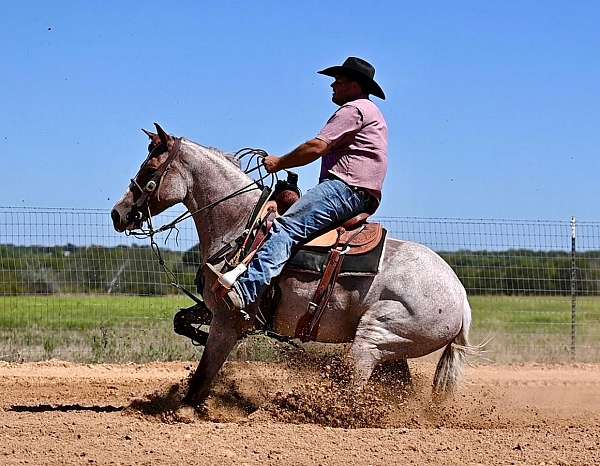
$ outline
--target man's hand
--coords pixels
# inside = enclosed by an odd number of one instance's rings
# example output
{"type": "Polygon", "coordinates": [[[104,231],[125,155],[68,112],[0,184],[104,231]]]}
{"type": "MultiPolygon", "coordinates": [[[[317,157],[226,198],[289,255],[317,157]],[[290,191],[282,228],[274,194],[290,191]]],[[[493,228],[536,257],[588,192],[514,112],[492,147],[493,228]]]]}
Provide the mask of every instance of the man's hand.
{"type": "Polygon", "coordinates": [[[280,170],[279,163],[281,158],[279,157],[270,155],[264,158],[263,163],[266,170],[270,173],[274,173],[280,170]]]}
{"type": "Polygon", "coordinates": [[[302,144],[288,154],[280,157],[276,156],[269,156],[265,157],[263,163],[266,169],[270,173],[274,173],[280,170],[303,166],[317,159],[326,153],[328,148],[328,144],[322,140],[316,138],[302,144]]]}

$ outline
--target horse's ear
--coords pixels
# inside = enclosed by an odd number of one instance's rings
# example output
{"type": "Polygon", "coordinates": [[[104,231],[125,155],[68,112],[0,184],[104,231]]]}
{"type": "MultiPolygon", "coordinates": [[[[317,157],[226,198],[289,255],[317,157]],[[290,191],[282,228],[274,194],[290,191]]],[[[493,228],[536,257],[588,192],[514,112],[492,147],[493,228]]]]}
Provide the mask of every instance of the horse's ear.
{"type": "Polygon", "coordinates": [[[153,133],[143,128],[141,130],[148,136],[150,140],[154,141],[156,139],[154,138],[159,136],[155,133],[153,133]]]}
{"type": "Polygon", "coordinates": [[[157,130],[157,132],[161,142],[167,147],[169,146],[169,142],[171,138],[160,126],[158,123],[154,123],[155,126],[157,130]]]}
{"type": "Polygon", "coordinates": [[[161,145],[161,141],[158,135],[158,134],[149,131],[143,128],[142,127],[142,131],[148,136],[151,141],[148,146],[148,152],[150,153],[157,147],[161,145]]]}

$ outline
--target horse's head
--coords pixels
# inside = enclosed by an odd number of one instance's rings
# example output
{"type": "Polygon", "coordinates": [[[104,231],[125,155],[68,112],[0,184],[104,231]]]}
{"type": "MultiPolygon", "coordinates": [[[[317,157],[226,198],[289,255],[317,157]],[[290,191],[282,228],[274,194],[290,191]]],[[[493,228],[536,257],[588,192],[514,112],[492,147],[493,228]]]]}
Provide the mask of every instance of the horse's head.
{"type": "Polygon", "coordinates": [[[149,153],[136,175],[131,181],[127,191],[112,209],[111,216],[115,230],[121,232],[140,228],[145,220],[184,200],[187,192],[186,184],[181,169],[181,164],[178,158],[180,141],[166,133],[159,125],[155,123],[157,134],[144,130],[151,141],[148,148],[149,153]]]}

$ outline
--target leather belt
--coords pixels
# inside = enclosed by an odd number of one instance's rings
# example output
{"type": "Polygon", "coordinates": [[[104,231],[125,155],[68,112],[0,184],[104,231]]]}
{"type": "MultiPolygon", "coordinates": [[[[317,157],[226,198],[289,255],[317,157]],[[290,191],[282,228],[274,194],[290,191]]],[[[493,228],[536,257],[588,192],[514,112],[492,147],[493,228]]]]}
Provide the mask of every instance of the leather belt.
{"type": "Polygon", "coordinates": [[[378,204],[378,199],[365,188],[348,185],[352,190],[367,200],[366,204],[367,210],[370,214],[375,210],[378,204]]]}
{"type": "Polygon", "coordinates": [[[329,173],[327,177],[323,179],[337,180],[341,181],[349,187],[353,191],[357,193],[362,195],[363,197],[367,199],[367,204],[370,211],[375,209],[378,205],[378,201],[376,197],[372,194],[366,188],[355,186],[349,184],[344,180],[330,173],[329,173]]]}

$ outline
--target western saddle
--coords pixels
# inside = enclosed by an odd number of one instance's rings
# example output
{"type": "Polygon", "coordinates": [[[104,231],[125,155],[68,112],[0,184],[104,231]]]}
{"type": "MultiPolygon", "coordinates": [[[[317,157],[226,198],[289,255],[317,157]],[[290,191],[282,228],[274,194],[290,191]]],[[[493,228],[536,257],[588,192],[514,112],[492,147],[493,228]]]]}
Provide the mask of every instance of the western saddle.
{"type": "MultiPolygon", "coordinates": [[[[362,213],[352,218],[347,220],[342,224],[324,232],[297,248],[328,253],[327,262],[319,283],[306,311],[298,323],[295,336],[304,342],[316,340],[320,321],[333,290],[345,255],[355,255],[366,254],[378,246],[383,237],[382,225],[375,223],[366,223],[370,214],[362,213]]],[[[279,193],[275,192],[259,211],[256,223],[258,227],[255,234],[246,238],[241,246],[241,258],[238,254],[238,266],[226,273],[218,272],[208,259],[207,266],[216,276],[212,289],[219,294],[224,294],[231,285],[243,271],[266,240],[274,220],[285,212],[299,197],[297,191],[291,195],[288,189],[279,193]],[[245,265],[240,268],[241,263],[245,265]]]]}

